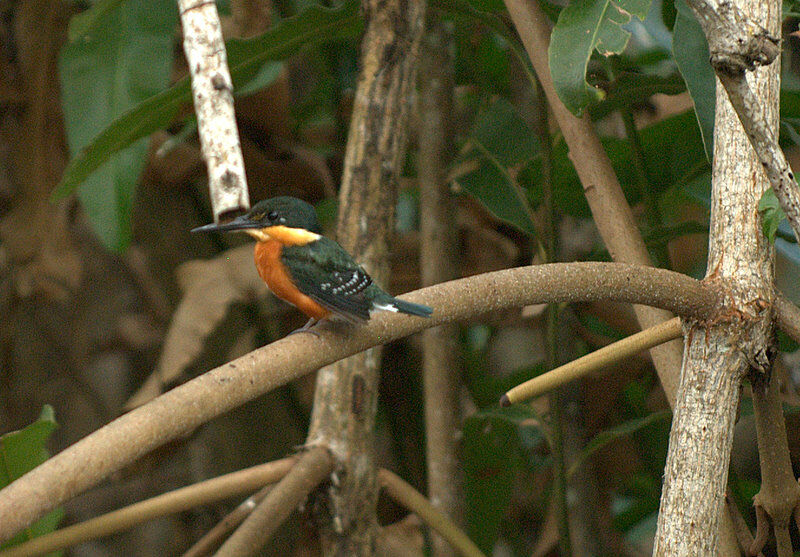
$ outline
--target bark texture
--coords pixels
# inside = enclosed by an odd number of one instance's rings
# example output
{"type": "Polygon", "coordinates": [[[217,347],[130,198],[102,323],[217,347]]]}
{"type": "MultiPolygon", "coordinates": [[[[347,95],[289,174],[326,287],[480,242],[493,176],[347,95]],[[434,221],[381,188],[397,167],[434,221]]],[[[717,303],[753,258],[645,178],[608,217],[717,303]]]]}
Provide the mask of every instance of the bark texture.
{"type": "MultiPolygon", "coordinates": [[[[771,247],[762,234],[757,206],[768,182],[723,88],[718,85],[715,129],[709,264],[706,282],[719,284],[726,293],[726,311],[720,318],[706,322],[687,321],[685,329],[686,349],[670,438],[654,555],[716,555],[719,523],[723,506],[734,424],[738,406],[742,379],[751,368],[763,373],[768,366],[767,350],[772,341],[773,268],[771,247]]],[[[774,65],[752,73],[749,80],[762,102],[771,127],[776,129],[778,112],[778,67],[774,65]]],[[[778,30],[780,2],[748,2],[740,0],[736,3],[742,11],[769,29],[778,30]]]]}
{"type": "Polygon", "coordinates": [[[192,91],[202,150],[207,166],[213,213],[216,221],[226,214],[237,213],[249,209],[249,197],[233,102],[233,86],[227,63],[227,59],[220,22],[215,3],[202,0],[178,0],[184,37],[184,48],[191,76],[192,91]]]}
{"type": "MultiPolygon", "coordinates": [[[[407,135],[407,120],[416,78],[419,46],[423,31],[426,3],[420,2],[366,0],[363,5],[366,29],[362,44],[361,63],[348,139],[340,196],[338,240],[368,271],[378,284],[386,284],[388,276],[388,246],[393,228],[398,176],[401,172],[407,135]]],[[[374,459],[374,430],[378,388],[379,347],[319,370],[308,444],[329,446],[338,464],[325,500],[318,508],[326,509],[321,528],[323,553],[327,555],[374,555],[377,530],[375,510],[377,499],[376,465],[374,459]]]]}

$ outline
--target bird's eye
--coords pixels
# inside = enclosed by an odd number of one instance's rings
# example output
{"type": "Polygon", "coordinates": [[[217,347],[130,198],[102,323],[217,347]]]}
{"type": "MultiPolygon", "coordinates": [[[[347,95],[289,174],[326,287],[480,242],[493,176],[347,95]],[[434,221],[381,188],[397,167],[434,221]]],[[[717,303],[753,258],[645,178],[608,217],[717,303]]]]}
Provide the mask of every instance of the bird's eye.
{"type": "Polygon", "coordinates": [[[273,221],[275,221],[278,217],[278,212],[276,211],[270,211],[267,215],[268,220],[273,221]]]}

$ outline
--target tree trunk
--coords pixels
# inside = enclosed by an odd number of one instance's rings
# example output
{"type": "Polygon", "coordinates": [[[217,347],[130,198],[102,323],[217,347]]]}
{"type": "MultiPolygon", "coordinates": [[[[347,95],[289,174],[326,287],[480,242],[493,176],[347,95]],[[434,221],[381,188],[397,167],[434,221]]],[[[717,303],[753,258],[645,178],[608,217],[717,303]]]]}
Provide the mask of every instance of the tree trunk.
{"type": "MultiPolygon", "coordinates": [[[[425,2],[367,0],[364,4],[366,31],[362,42],[361,67],[355,96],[340,194],[338,240],[367,270],[378,284],[388,284],[388,244],[393,229],[398,177],[402,167],[411,94],[415,84],[419,45],[424,26],[425,2]]],[[[329,446],[338,464],[325,501],[316,506],[323,510],[321,536],[324,555],[373,555],[377,528],[375,509],[377,501],[376,466],[374,460],[374,430],[377,401],[380,348],[374,348],[319,370],[307,444],[329,446]]]]}
{"type": "MultiPolygon", "coordinates": [[[[726,295],[729,311],[725,318],[711,323],[685,322],[686,345],[669,446],[654,555],[716,555],[718,526],[724,498],[733,432],[742,379],[751,367],[764,368],[767,364],[764,356],[772,338],[773,326],[770,308],[773,302],[773,271],[771,246],[762,234],[757,206],[768,182],[723,88],[718,83],[715,130],[709,263],[706,282],[718,285],[726,295]]],[[[755,71],[750,81],[762,100],[773,128],[777,127],[778,107],[778,64],[755,71]]],[[[778,33],[781,4],[776,0],[757,2],[737,0],[738,7],[774,34],[778,33]]]]}

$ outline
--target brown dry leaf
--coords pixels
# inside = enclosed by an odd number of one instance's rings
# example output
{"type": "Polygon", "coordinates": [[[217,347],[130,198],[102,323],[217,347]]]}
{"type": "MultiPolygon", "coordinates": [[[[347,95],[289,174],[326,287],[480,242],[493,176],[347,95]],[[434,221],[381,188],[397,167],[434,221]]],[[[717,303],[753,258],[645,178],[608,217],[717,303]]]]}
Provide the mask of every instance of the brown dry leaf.
{"type": "Polygon", "coordinates": [[[177,380],[184,370],[202,351],[205,340],[224,318],[232,304],[265,295],[268,291],[257,273],[253,264],[252,245],[245,245],[227,251],[215,258],[208,260],[194,260],[181,265],[177,271],[178,282],[184,294],[171,320],[159,360],[153,373],[125,405],[128,410],[141,405],[162,393],[163,386],[177,380]]]}
{"type": "Polygon", "coordinates": [[[67,158],[60,105],[57,66],[58,55],[70,13],[69,7],[62,3],[37,0],[20,3],[14,22],[18,84],[25,104],[19,110],[9,111],[0,124],[0,142],[4,145],[5,161],[11,168],[7,193],[11,208],[0,222],[0,240],[13,268],[15,286],[20,296],[43,294],[51,299],[66,301],[79,285],[83,262],[69,239],[69,203],[51,204],[49,198],[50,192],[60,178],[67,158]]]}
{"type": "Polygon", "coordinates": [[[421,528],[421,521],[416,515],[411,514],[399,521],[381,528],[376,543],[376,554],[386,557],[421,557],[425,555],[425,543],[421,528]]]}

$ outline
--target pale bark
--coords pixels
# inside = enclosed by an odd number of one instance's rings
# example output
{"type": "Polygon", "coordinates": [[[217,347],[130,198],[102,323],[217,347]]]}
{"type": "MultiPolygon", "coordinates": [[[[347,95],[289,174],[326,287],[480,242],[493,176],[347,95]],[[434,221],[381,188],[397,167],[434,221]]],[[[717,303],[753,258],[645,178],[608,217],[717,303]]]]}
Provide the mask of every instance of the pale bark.
{"type": "MultiPolygon", "coordinates": [[[[718,87],[715,129],[709,264],[706,282],[719,284],[727,293],[725,315],[711,321],[687,321],[686,326],[686,349],[670,438],[654,555],[715,555],[718,547],[718,528],[723,507],[734,424],[738,406],[742,379],[751,367],[763,373],[769,364],[767,356],[772,339],[773,269],[771,247],[762,234],[757,205],[768,184],[757,158],[722,87],[718,87]]],[[[772,129],[776,129],[778,112],[778,67],[774,65],[752,74],[750,81],[762,102],[772,129]]],[[[781,2],[750,2],[738,0],[740,10],[769,29],[778,30],[781,2]]]]}
{"type": "Polygon", "coordinates": [[[231,215],[249,209],[249,198],[233,103],[233,86],[227,63],[226,52],[219,19],[215,3],[202,0],[178,0],[184,37],[184,48],[191,77],[192,91],[202,151],[207,167],[213,213],[216,223],[222,216],[231,215]]]}

